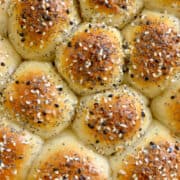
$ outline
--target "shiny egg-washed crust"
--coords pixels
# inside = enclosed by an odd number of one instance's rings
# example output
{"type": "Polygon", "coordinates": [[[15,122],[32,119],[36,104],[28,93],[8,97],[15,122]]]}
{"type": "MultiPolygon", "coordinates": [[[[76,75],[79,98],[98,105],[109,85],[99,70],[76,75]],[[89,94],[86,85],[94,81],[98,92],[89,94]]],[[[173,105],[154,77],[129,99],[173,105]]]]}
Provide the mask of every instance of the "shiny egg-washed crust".
{"type": "Polygon", "coordinates": [[[144,0],[145,2],[145,8],[152,10],[157,10],[163,12],[168,12],[168,13],[176,15],[178,17],[180,17],[180,1],[178,0],[144,0]]]}
{"type": "Polygon", "coordinates": [[[1,112],[6,117],[28,128],[28,129],[44,138],[48,138],[53,135],[59,132],[70,124],[72,116],[74,115],[75,106],[77,103],[77,99],[62,80],[57,74],[50,63],[47,63],[30,61],[22,63],[13,76],[11,81],[3,93],[2,99],[1,112]]]}
{"type": "Polygon", "coordinates": [[[116,27],[121,28],[126,24],[142,9],[143,5],[143,1],[141,0],[107,0],[80,0],[81,13],[84,20],[86,21],[99,22],[97,23],[102,22],[109,25],[116,27]]]}
{"type": "Polygon", "coordinates": [[[123,29],[123,34],[126,41],[124,45],[126,55],[124,72],[126,73],[126,82],[131,84],[142,92],[147,96],[151,98],[161,93],[169,84],[172,78],[180,69],[180,31],[179,20],[173,16],[162,14],[155,12],[147,11],[147,10],[142,13],[138,19],[123,29]]]}
{"type": "Polygon", "coordinates": [[[20,64],[21,60],[20,56],[18,55],[11,45],[7,39],[3,38],[0,37],[0,90],[1,90],[5,87],[7,82],[9,78],[14,72],[18,65],[20,64]]]}
{"type": "Polygon", "coordinates": [[[37,137],[24,130],[21,129],[15,125],[7,121],[3,120],[3,117],[1,117],[0,126],[0,179],[2,180],[6,179],[17,180],[25,179],[28,171],[32,162],[39,152],[41,148],[42,144],[42,141],[37,137]]]}
{"type": "Polygon", "coordinates": [[[114,28],[99,24],[92,24],[86,23],[81,25],[78,30],[74,33],[67,44],[63,46],[58,47],[57,49],[56,66],[60,73],[65,79],[69,84],[72,89],[77,93],[81,95],[93,93],[103,90],[111,88],[116,85],[120,84],[122,81],[122,72],[123,60],[122,43],[122,39],[120,33],[114,28]]]}
{"type": "Polygon", "coordinates": [[[180,180],[180,139],[179,126],[180,122],[179,91],[180,79],[174,78],[175,73],[180,72],[180,29],[179,0],[32,0],[0,0],[0,180],[180,180]],[[152,119],[151,113],[161,124],[152,119]]]}
{"type": "Polygon", "coordinates": [[[152,111],[154,115],[157,119],[163,123],[168,127],[175,133],[178,135],[180,135],[180,74],[175,77],[170,85],[166,91],[161,95],[153,99],[151,106],[152,111]]]}
{"type": "Polygon", "coordinates": [[[128,86],[124,85],[120,87],[120,88],[102,93],[81,98],[79,107],[78,107],[75,120],[73,126],[73,128],[80,139],[84,141],[86,145],[90,145],[98,152],[102,154],[108,155],[112,154],[117,151],[122,151],[128,146],[135,142],[138,138],[142,136],[151,122],[151,116],[149,111],[147,107],[147,100],[141,95],[128,86]]]}
{"type": "Polygon", "coordinates": [[[128,149],[127,151],[122,154],[118,154],[110,160],[112,166],[113,172],[113,180],[122,180],[139,179],[143,180],[150,179],[167,179],[169,180],[174,179],[178,180],[180,177],[180,173],[179,169],[180,165],[180,144],[176,139],[172,137],[168,129],[165,128],[161,125],[154,121],[150,128],[149,128],[145,137],[132,148],[128,149]]]}
{"type": "Polygon", "coordinates": [[[6,9],[7,11],[8,0],[0,0],[0,35],[3,36],[7,36],[7,20],[8,18],[7,13],[6,9]]]}
{"type": "Polygon", "coordinates": [[[42,61],[45,60],[51,60],[55,57],[54,53],[56,44],[62,41],[64,37],[68,35],[75,25],[76,26],[80,21],[80,20],[76,11],[75,5],[73,0],[68,0],[64,1],[60,0],[49,1],[43,0],[11,0],[9,11],[8,9],[9,15],[9,23],[8,25],[9,37],[16,50],[20,53],[22,57],[26,59],[42,61]]]}
{"type": "Polygon", "coordinates": [[[33,166],[29,174],[28,180],[43,179],[57,179],[84,180],[88,179],[95,180],[108,180],[110,175],[110,170],[108,165],[108,161],[103,157],[97,154],[90,150],[86,149],[74,136],[74,135],[69,132],[66,132],[52,140],[47,142],[43,148],[40,155],[33,166]]]}

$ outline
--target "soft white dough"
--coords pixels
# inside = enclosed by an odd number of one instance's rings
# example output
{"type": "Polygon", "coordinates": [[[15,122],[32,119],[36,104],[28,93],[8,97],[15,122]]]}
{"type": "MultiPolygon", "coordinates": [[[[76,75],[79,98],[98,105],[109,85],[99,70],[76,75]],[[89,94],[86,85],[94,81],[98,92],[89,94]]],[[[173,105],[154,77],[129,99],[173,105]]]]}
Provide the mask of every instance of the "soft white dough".
{"type": "Polygon", "coordinates": [[[12,46],[7,39],[0,37],[0,90],[1,90],[6,86],[7,82],[10,77],[14,72],[20,63],[21,62],[21,58],[20,57],[17,53],[13,48],[12,46]]]}
{"type": "Polygon", "coordinates": [[[169,128],[173,131],[172,132],[177,134],[180,135],[180,74],[177,74],[173,79],[167,90],[162,94],[154,99],[153,100],[151,104],[151,106],[152,112],[157,119],[163,123],[169,128]]]}
{"type": "Polygon", "coordinates": [[[180,1],[178,0],[145,0],[145,6],[147,9],[156,10],[162,12],[168,12],[169,14],[173,14],[178,17],[180,17],[180,1]]]}

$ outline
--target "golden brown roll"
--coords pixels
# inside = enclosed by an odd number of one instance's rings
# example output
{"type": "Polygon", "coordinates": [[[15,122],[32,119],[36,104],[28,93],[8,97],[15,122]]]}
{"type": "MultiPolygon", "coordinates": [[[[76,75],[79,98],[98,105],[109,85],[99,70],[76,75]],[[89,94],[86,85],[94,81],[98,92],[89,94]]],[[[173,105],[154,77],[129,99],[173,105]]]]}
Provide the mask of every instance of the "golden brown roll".
{"type": "Polygon", "coordinates": [[[111,159],[111,163],[113,171],[113,180],[125,180],[139,179],[144,180],[149,179],[158,180],[162,179],[173,180],[178,180],[180,177],[180,173],[179,169],[180,165],[180,142],[171,136],[168,130],[159,124],[154,122],[154,123],[148,131],[145,137],[139,142],[138,142],[136,146],[128,149],[125,153],[121,155],[119,154],[112,158],[111,159]]]}
{"type": "Polygon", "coordinates": [[[140,17],[135,21],[126,27],[123,31],[123,35],[125,36],[126,42],[124,45],[126,56],[125,67],[124,72],[126,72],[126,81],[138,89],[142,92],[147,96],[151,98],[159,94],[169,85],[170,81],[175,73],[180,70],[180,35],[179,20],[172,16],[155,12],[147,11],[143,11],[140,17]]]}
{"type": "Polygon", "coordinates": [[[174,78],[172,82],[166,91],[161,95],[157,97],[152,101],[151,108],[154,115],[157,119],[163,123],[173,131],[171,132],[177,133],[180,137],[180,73],[178,76],[174,78]]]}
{"type": "Polygon", "coordinates": [[[12,47],[8,40],[4,38],[0,37],[0,90],[1,90],[5,87],[8,80],[17,67],[20,63],[21,62],[21,58],[20,57],[12,47]]]}
{"type": "Polygon", "coordinates": [[[5,36],[7,35],[7,22],[8,18],[7,11],[8,1],[10,0],[0,0],[0,35],[5,36]]]}
{"type": "Polygon", "coordinates": [[[86,23],[81,25],[78,30],[74,33],[67,44],[58,48],[57,52],[56,65],[60,73],[66,80],[71,88],[77,93],[81,95],[88,94],[111,88],[112,87],[121,83],[123,74],[122,71],[123,60],[122,43],[122,39],[120,33],[114,28],[108,27],[104,25],[98,24],[92,24],[86,23]]]}
{"type": "Polygon", "coordinates": [[[75,5],[73,0],[68,0],[64,1],[60,0],[15,0],[11,0],[10,9],[8,10],[9,14],[9,26],[8,24],[9,37],[16,49],[21,55],[22,57],[26,59],[42,61],[45,60],[52,60],[54,57],[54,53],[56,44],[62,41],[64,37],[68,35],[71,29],[77,25],[80,21],[78,15],[76,11],[75,5]]]}
{"type": "Polygon", "coordinates": [[[109,180],[110,170],[106,159],[86,148],[79,142],[77,140],[71,133],[67,132],[58,137],[47,142],[38,158],[36,160],[29,174],[28,180],[43,179],[66,180],[64,179],[75,180],[109,180]]]}
{"type": "Polygon", "coordinates": [[[140,11],[143,6],[143,1],[141,0],[94,0],[80,0],[81,13],[83,18],[85,21],[102,22],[115,27],[121,28],[126,24],[140,11]]]}
{"type": "Polygon", "coordinates": [[[32,162],[39,152],[41,148],[42,144],[42,142],[39,137],[37,137],[24,130],[20,129],[20,128],[13,124],[3,120],[3,117],[1,117],[0,126],[0,179],[3,180],[8,180],[6,179],[15,180],[19,180],[26,179],[27,174],[32,162]]]}
{"type": "Polygon", "coordinates": [[[166,12],[171,13],[179,17],[180,17],[180,1],[178,0],[145,0],[145,7],[148,9],[158,10],[162,12],[166,12]]]}
{"type": "Polygon", "coordinates": [[[13,76],[11,81],[3,93],[2,101],[2,105],[0,108],[2,114],[11,120],[15,121],[20,124],[37,134],[44,138],[48,138],[53,135],[57,134],[69,125],[74,114],[75,107],[77,103],[77,99],[58,75],[53,68],[51,64],[47,63],[30,61],[22,63],[13,76]]]}
{"type": "Polygon", "coordinates": [[[75,120],[73,126],[73,128],[79,137],[79,138],[83,140],[85,144],[93,147],[97,152],[102,154],[109,155],[117,151],[122,151],[126,147],[130,145],[136,141],[146,130],[151,120],[151,115],[147,107],[147,100],[140,94],[135,91],[131,88],[123,84],[120,88],[102,93],[97,94],[84,97],[80,100],[80,104],[78,108],[75,120]]]}

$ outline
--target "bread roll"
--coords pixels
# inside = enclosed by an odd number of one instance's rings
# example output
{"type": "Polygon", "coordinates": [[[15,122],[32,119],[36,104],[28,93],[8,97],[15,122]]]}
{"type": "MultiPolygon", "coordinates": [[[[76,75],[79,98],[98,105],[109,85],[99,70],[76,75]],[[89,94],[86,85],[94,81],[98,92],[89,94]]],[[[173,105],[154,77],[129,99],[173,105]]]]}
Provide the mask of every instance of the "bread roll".
{"type": "Polygon", "coordinates": [[[73,127],[79,138],[83,140],[85,144],[94,147],[97,152],[102,154],[109,155],[117,151],[122,151],[126,146],[130,145],[138,139],[146,130],[151,120],[151,116],[149,111],[147,107],[147,100],[141,95],[132,89],[124,85],[117,89],[94,95],[84,97],[80,100],[80,104],[78,108],[76,117],[74,122],[73,127]]]}
{"type": "Polygon", "coordinates": [[[69,84],[72,89],[77,93],[81,95],[93,93],[110,88],[116,85],[121,83],[122,79],[123,51],[122,53],[122,39],[120,33],[116,29],[99,24],[92,24],[86,23],[81,25],[78,30],[74,33],[67,44],[58,48],[57,56],[56,61],[56,65],[60,73],[66,80],[69,84]]]}
{"type": "Polygon", "coordinates": [[[47,142],[38,158],[36,160],[29,174],[28,180],[43,179],[51,179],[58,180],[56,179],[84,180],[88,179],[95,180],[109,180],[110,170],[106,159],[95,153],[91,151],[86,148],[80,143],[77,140],[72,134],[66,132],[66,134],[63,134],[59,137],[47,142]]]}
{"type": "Polygon", "coordinates": [[[140,11],[143,6],[143,1],[141,0],[94,0],[80,0],[81,13],[83,18],[85,21],[102,22],[115,27],[121,28],[126,24],[140,11]]]}
{"type": "Polygon", "coordinates": [[[179,20],[172,16],[155,12],[148,11],[144,11],[141,15],[136,21],[132,23],[123,30],[123,34],[126,40],[126,42],[124,46],[126,54],[126,59],[125,63],[126,65],[124,70],[126,73],[126,81],[128,82],[145,94],[147,96],[151,98],[161,93],[169,84],[174,74],[178,71],[180,71],[180,35],[179,20]]]}
{"type": "Polygon", "coordinates": [[[26,59],[42,61],[45,60],[52,60],[54,57],[55,45],[63,40],[64,37],[68,35],[71,29],[78,24],[80,20],[76,11],[75,5],[73,0],[68,0],[64,1],[60,0],[24,0],[26,1],[20,0],[11,0],[9,12],[9,26],[8,24],[9,37],[16,49],[21,55],[22,57],[26,59]]]}
{"type": "Polygon", "coordinates": [[[32,162],[41,149],[42,144],[42,140],[40,140],[40,138],[33,135],[26,131],[21,129],[15,125],[7,121],[4,121],[2,116],[1,118],[0,125],[0,179],[3,180],[9,179],[12,180],[19,180],[26,179],[27,174],[32,162]]]}
{"type": "Polygon", "coordinates": [[[7,22],[8,18],[7,13],[7,9],[8,1],[10,0],[0,0],[0,35],[5,36],[7,36],[7,22]]]}
{"type": "Polygon", "coordinates": [[[179,76],[175,77],[172,82],[171,84],[165,92],[161,95],[157,97],[153,100],[151,105],[152,111],[154,115],[157,119],[163,123],[173,131],[171,132],[177,133],[180,137],[180,73],[179,76]]]}
{"type": "Polygon", "coordinates": [[[11,45],[7,39],[0,37],[0,91],[5,87],[8,80],[19,64],[20,64],[21,60],[20,56],[18,55],[11,45]]]}
{"type": "Polygon", "coordinates": [[[155,122],[148,131],[145,137],[141,141],[137,143],[137,146],[129,149],[122,155],[119,154],[112,158],[111,159],[111,163],[113,171],[113,180],[122,180],[127,179],[125,180],[136,179],[154,179],[152,180],[159,179],[178,180],[180,176],[179,166],[180,164],[180,142],[171,136],[168,130],[159,124],[155,122]]]}
{"type": "Polygon", "coordinates": [[[12,120],[22,125],[43,138],[47,138],[58,133],[69,125],[74,114],[74,110],[77,103],[77,99],[62,80],[57,74],[51,65],[52,64],[47,63],[30,61],[22,63],[13,76],[11,81],[3,93],[2,101],[2,105],[0,108],[2,114],[12,120]]]}
{"type": "Polygon", "coordinates": [[[149,9],[158,10],[162,12],[166,12],[171,13],[179,17],[180,17],[180,1],[178,0],[145,0],[145,7],[149,9]]]}

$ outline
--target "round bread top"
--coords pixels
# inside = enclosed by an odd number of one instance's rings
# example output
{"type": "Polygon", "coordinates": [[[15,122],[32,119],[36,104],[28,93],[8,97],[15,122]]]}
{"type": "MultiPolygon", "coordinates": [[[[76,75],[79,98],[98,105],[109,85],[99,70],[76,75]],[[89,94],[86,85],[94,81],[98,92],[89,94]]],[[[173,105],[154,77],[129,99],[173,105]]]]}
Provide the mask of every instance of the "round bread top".
{"type": "Polygon", "coordinates": [[[126,86],[122,86],[121,88],[112,91],[108,91],[104,93],[100,93],[95,95],[88,96],[81,99],[80,103],[73,126],[74,129],[78,135],[86,144],[93,145],[98,152],[102,154],[111,154],[123,148],[124,143],[128,143],[134,139],[132,138],[136,138],[143,132],[151,118],[145,104],[143,97],[139,96],[139,94],[126,86]]]}
{"type": "Polygon", "coordinates": [[[69,24],[69,19],[68,14],[69,7],[72,3],[71,0],[62,1],[60,0],[47,1],[45,0],[31,0],[33,1],[25,0],[22,1],[14,0],[13,1],[15,5],[16,17],[19,28],[18,29],[19,35],[21,38],[21,42],[32,48],[34,47],[35,48],[39,47],[42,49],[46,43],[48,43],[50,38],[53,38],[50,36],[57,34],[58,31],[63,31],[63,29],[59,29],[59,24],[61,24],[61,27],[68,26],[69,24]]]}
{"type": "Polygon", "coordinates": [[[0,127],[0,158],[1,156],[0,163],[0,179],[4,179],[6,176],[13,179],[19,172],[24,167],[22,167],[24,159],[23,161],[23,159],[27,157],[31,145],[29,143],[24,136],[23,132],[18,131],[12,128],[6,127],[0,127]]]}
{"type": "Polygon", "coordinates": [[[96,0],[80,0],[80,5],[82,17],[85,21],[90,22],[97,22],[106,24],[114,27],[121,28],[126,24],[140,11],[143,6],[143,0],[96,0]]]}
{"type": "Polygon", "coordinates": [[[96,166],[92,161],[92,160],[85,156],[83,156],[77,152],[72,150],[67,149],[64,151],[65,150],[60,150],[56,153],[55,153],[47,159],[46,160],[39,168],[38,166],[38,172],[36,176],[37,179],[47,179],[51,178],[54,179],[60,177],[62,177],[62,179],[82,179],[103,180],[107,179],[97,170],[96,166]]]}
{"type": "Polygon", "coordinates": [[[119,83],[121,80],[123,59],[122,61],[123,54],[121,48],[121,38],[119,32],[113,28],[109,28],[105,26],[97,25],[86,24],[80,28],[80,30],[75,33],[72,38],[67,44],[67,46],[60,50],[60,57],[58,54],[57,60],[57,64],[60,62],[60,65],[57,65],[58,68],[62,74],[69,82],[70,86],[76,90],[77,88],[76,86],[83,88],[81,91],[85,90],[90,91],[94,91],[99,88],[101,89],[105,89],[110,86],[114,83],[119,83]]]}
{"type": "Polygon", "coordinates": [[[71,118],[74,113],[74,109],[77,102],[77,99],[58,75],[50,63],[45,63],[39,62],[29,61],[23,63],[17,70],[12,79],[3,93],[2,103],[6,116],[28,127],[30,127],[33,132],[35,131],[44,137],[50,136],[51,133],[55,132],[54,127],[58,132],[62,129],[66,127],[71,120],[71,118]]]}
{"type": "MultiPolygon", "coordinates": [[[[172,17],[164,16],[161,14],[156,13],[144,12],[141,16],[139,21],[131,25],[124,30],[125,33],[131,33],[129,40],[128,39],[128,34],[126,34],[127,40],[127,44],[124,45],[125,51],[127,51],[127,56],[125,62],[126,65],[125,72],[127,72],[132,83],[139,88],[152,88],[159,85],[162,86],[165,81],[171,78],[177,72],[180,67],[180,37],[179,30],[177,24],[177,19],[173,19],[172,17]],[[130,54],[128,50],[126,49],[130,48],[130,54]]],[[[152,91],[152,94],[146,93],[149,96],[153,96],[158,94],[152,91]]]]}
{"type": "Polygon", "coordinates": [[[109,169],[108,164],[106,158],[102,157],[99,155],[83,146],[75,137],[72,133],[67,131],[63,134],[62,132],[61,136],[55,138],[50,141],[47,141],[46,145],[43,148],[36,162],[33,166],[29,175],[28,180],[34,179],[78,179],[85,180],[83,179],[102,180],[108,180],[109,174],[109,169]]]}
{"type": "Polygon", "coordinates": [[[123,168],[119,170],[119,174],[117,175],[117,179],[132,179],[130,178],[137,179],[161,179],[165,178],[170,179],[177,179],[180,177],[180,173],[178,169],[180,165],[180,145],[179,143],[175,143],[163,142],[155,143],[151,141],[148,146],[140,150],[133,156],[130,155],[126,161],[124,166],[123,168]]]}
{"type": "MultiPolygon", "coordinates": [[[[141,113],[144,115],[144,112],[141,112],[141,103],[135,101],[138,99],[132,98],[134,97],[128,94],[115,95],[110,93],[106,96],[102,96],[97,103],[96,99],[89,107],[88,105],[88,110],[87,114],[88,118],[86,119],[87,125],[89,130],[95,133],[98,140],[99,141],[106,141],[104,142],[113,141],[119,141],[119,139],[127,138],[133,136],[136,131],[140,128],[140,121],[141,113]]],[[[82,103],[82,107],[84,107],[83,105],[82,103]]]]}
{"type": "Polygon", "coordinates": [[[131,58],[131,62],[133,66],[133,71],[131,68],[131,76],[136,75],[138,71],[138,73],[140,80],[145,81],[153,81],[160,80],[162,76],[167,76],[170,74],[174,67],[178,67],[180,62],[179,54],[178,45],[180,42],[180,36],[177,36],[177,32],[176,32],[165,25],[166,24],[147,21],[146,25],[141,26],[141,30],[138,30],[136,35],[136,39],[134,39],[134,46],[133,57],[131,58]]]}
{"type": "Polygon", "coordinates": [[[10,93],[6,91],[6,107],[9,109],[13,109],[14,113],[22,115],[27,118],[32,120],[32,123],[48,123],[54,117],[61,116],[60,113],[59,108],[60,106],[64,106],[62,101],[62,104],[56,103],[56,98],[58,95],[62,90],[58,89],[54,84],[50,83],[48,77],[44,76],[42,72],[35,72],[31,71],[17,79],[10,87],[11,93],[10,93]]]}
{"type": "Polygon", "coordinates": [[[89,0],[89,4],[93,6],[93,7],[96,6],[96,8],[94,8],[101,12],[102,11],[103,13],[112,14],[110,13],[115,14],[117,14],[123,11],[124,10],[128,10],[129,6],[132,7],[130,6],[134,5],[135,1],[133,0],[128,0],[130,1],[124,0],[107,0],[109,1],[103,0],[89,0]]]}

